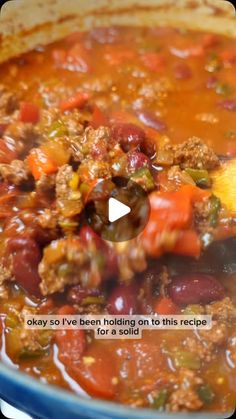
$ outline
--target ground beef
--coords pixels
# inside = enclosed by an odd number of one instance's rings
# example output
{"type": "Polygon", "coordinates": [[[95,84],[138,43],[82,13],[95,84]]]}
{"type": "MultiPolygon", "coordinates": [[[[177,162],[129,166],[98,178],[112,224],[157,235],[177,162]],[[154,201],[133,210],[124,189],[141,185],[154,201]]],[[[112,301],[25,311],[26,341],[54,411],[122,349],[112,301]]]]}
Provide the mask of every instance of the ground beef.
{"type": "Polygon", "coordinates": [[[202,234],[208,233],[213,235],[214,229],[211,225],[210,218],[211,208],[209,200],[205,200],[200,202],[196,202],[194,205],[194,223],[196,231],[202,234]]]}
{"type": "Polygon", "coordinates": [[[57,211],[48,209],[45,209],[38,217],[38,222],[41,228],[42,227],[44,229],[48,229],[52,230],[57,228],[58,219],[58,215],[57,211]]]}
{"type": "Polygon", "coordinates": [[[218,347],[226,343],[231,333],[231,322],[236,316],[236,309],[233,304],[229,297],[227,297],[220,301],[205,306],[205,314],[209,314],[212,315],[213,320],[211,329],[206,331],[204,330],[199,330],[197,334],[194,333],[191,337],[187,337],[184,342],[184,346],[185,346],[192,352],[197,354],[202,360],[203,358],[205,362],[209,362],[217,355],[218,347]]]}
{"type": "Polygon", "coordinates": [[[87,314],[91,315],[95,314],[101,314],[104,312],[104,308],[103,305],[97,304],[78,305],[77,305],[77,303],[74,307],[76,308],[77,313],[81,315],[83,314],[87,314]]]}
{"type": "Polygon", "coordinates": [[[152,101],[166,98],[168,94],[172,91],[173,91],[174,87],[170,80],[170,79],[163,77],[157,79],[154,83],[150,83],[146,81],[142,83],[138,91],[138,95],[140,96],[140,101],[144,98],[149,100],[152,101]]]}
{"type": "Polygon", "coordinates": [[[56,179],[56,195],[58,199],[66,199],[68,196],[71,190],[69,186],[69,182],[71,181],[73,174],[73,169],[71,165],[66,164],[62,166],[61,166],[57,174],[56,179]]]}
{"type": "Polygon", "coordinates": [[[198,137],[192,137],[188,139],[188,140],[181,144],[177,145],[173,147],[174,153],[174,164],[178,165],[182,168],[187,168],[187,167],[191,168],[200,169],[212,169],[219,165],[219,160],[215,153],[198,137]]]}
{"type": "Polygon", "coordinates": [[[102,75],[98,78],[99,77],[94,77],[87,80],[82,84],[83,89],[87,90],[85,91],[90,91],[98,93],[110,93],[113,85],[113,80],[109,77],[106,76],[108,75],[102,75]]]}
{"type": "Polygon", "coordinates": [[[190,410],[191,411],[195,411],[201,409],[203,405],[203,403],[196,391],[188,388],[184,389],[185,388],[180,388],[172,393],[168,404],[172,412],[186,411],[190,410]]]}
{"type": "Polygon", "coordinates": [[[206,345],[210,348],[214,349],[216,346],[220,346],[227,341],[227,339],[230,333],[230,331],[226,324],[224,322],[214,321],[212,323],[212,327],[211,329],[206,331],[204,330],[199,330],[199,334],[203,340],[204,340],[206,345]]]}
{"type": "Polygon", "coordinates": [[[84,129],[83,125],[87,119],[83,113],[76,109],[72,110],[68,113],[62,114],[61,111],[53,107],[48,109],[42,109],[40,116],[40,123],[36,127],[39,134],[42,135],[46,142],[50,138],[60,138],[64,141],[68,143],[69,137],[75,137],[81,134],[84,129]]]}
{"type": "Polygon", "coordinates": [[[17,94],[13,92],[7,90],[5,86],[1,85],[0,86],[0,115],[7,115],[11,114],[18,108],[19,104],[19,99],[17,94]]]}
{"type": "Polygon", "coordinates": [[[40,286],[41,291],[43,295],[51,294],[57,292],[63,292],[66,285],[75,285],[84,281],[84,287],[88,281],[89,283],[89,277],[91,273],[89,264],[90,260],[88,251],[81,242],[79,238],[74,236],[69,238],[62,239],[51,242],[49,246],[44,249],[44,254],[39,266],[39,274],[42,280],[40,286]]]}
{"type": "Polygon", "coordinates": [[[179,388],[171,393],[168,401],[167,410],[170,410],[174,412],[191,410],[189,411],[199,410],[203,405],[203,403],[199,396],[197,392],[197,386],[201,385],[204,381],[199,377],[197,376],[195,372],[186,369],[182,369],[179,373],[179,388]]]}
{"type": "Polygon", "coordinates": [[[52,192],[55,188],[56,182],[56,178],[55,174],[45,175],[47,174],[42,174],[40,178],[36,183],[36,189],[37,193],[42,194],[46,194],[52,192]]]}
{"type": "Polygon", "coordinates": [[[42,355],[44,351],[50,343],[52,338],[52,331],[48,330],[25,329],[24,324],[24,320],[26,315],[31,315],[38,314],[38,310],[32,307],[24,306],[19,316],[20,324],[17,329],[16,333],[19,333],[19,340],[20,350],[19,352],[22,357],[27,356],[34,356],[42,355]]]}
{"type": "Polygon", "coordinates": [[[109,128],[105,127],[100,127],[96,130],[91,127],[87,127],[81,135],[76,136],[68,137],[68,141],[72,155],[75,161],[82,161],[86,158],[96,159],[97,160],[101,160],[107,158],[107,153],[112,147],[110,139],[110,132],[109,128]]]}
{"type": "Polygon", "coordinates": [[[39,135],[34,125],[28,123],[24,123],[17,121],[9,125],[5,131],[4,135],[4,139],[6,138],[6,142],[11,142],[12,147],[16,150],[17,155],[20,157],[25,157],[33,146],[34,148],[39,139],[39,135]]]}
{"type": "Polygon", "coordinates": [[[68,135],[71,136],[75,136],[83,134],[84,128],[83,126],[86,119],[84,114],[78,110],[76,109],[74,110],[73,110],[69,113],[62,115],[60,115],[60,120],[66,127],[68,131],[68,135]]]}
{"type": "Polygon", "coordinates": [[[223,299],[223,300],[215,302],[206,306],[206,314],[208,314],[212,315],[213,319],[217,319],[225,321],[227,323],[236,318],[236,308],[233,303],[231,299],[227,297],[223,299]]]}
{"type": "Polygon", "coordinates": [[[14,160],[9,164],[0,164],[0,175],[3,179],[4,180],[15,185],[19,185],[25,182],[29,179],[30,176],[27,165],[24,161],[18,160],[14,160]]]}
{"type": "Polygon", "coordinates": [[[5,284],[1,284],[3,285],[0,285],[0,299],[7,299],[9,295],[8,289],[5,284]]]}
{"type": "MultiPolygon", "coordinates": [[[[4,299],[8,297],[8,289],[6,285],[6,281],[13,279],[12,271],[11,267],[6,268],[0,261],[0,298],[4,299]]],[[[8,262],[11,266],[11,261],[9,258],[8,262]]]]}
{"type": "Polygon", "coordinates": [[[86,179],[94,180],[99,179],[106,179],[110,177],[111,175],[111,171],[109,163],[105,161],[98,160],[94,160],[90,158],[89,159],[85,159],[81,164],[79,169],[79,173],[82,173],[81,179],[86,181],[86,179]],[[85,179],[83,179],[83,173],[87,173],[85,179]]]}
{"type": "Polygon", "coordinates": [[[189,351],[195,354],[202,360],[205,362],[211,362],[214,357],[213,351],[213,347],[206,344],[199,336],[194,333],[186,338],[183,343],[184,347],[189,351]]]}
{"type": "MultiPolygon", "coordinates": [[[[42,280],[40,287],[43,295],[59,292],[63,292],[66,285],[75,285],[80,284],[82,287],[91,288],[97,287],[101,281],[109,276],[107,270],[100,267],[99,262],[97,245],[93,241],[85,247],[78,236],[68,236],[67,238],[56,240],[52,242],[49,246],[44,249],[44,254],[42,260],[39,265],[39,274],[42,280]]],[[[122,282],[129,282],[136,272],[143,272],[147,267],[145,254],[141,243],[134,239],[132,242],[112,243],[111,245],[115,253],[117,262],[117,273],[122,282]]]]}
{"type": "Polygon", "coordinates": [[[0,264],[0,286],[2,286],[5,281],[10,279],[12,276],[11,270],[10,268],[6,268],[1,262],[0,264]]]}
{"type": "Polygon", "coordinates": [[[70,183],[72,179],[73,175],[73,168],[67,164],[60,167],[56,176],[56,202],[57,208],[59,212],[62,216],[67,217],[72,217],[81,213],[83,206],[82,198],[81,194],[78,190],[76,191],[72,190],[70,183]]]}
{"type": "Polygon", "coordinates": [[[141,241],[137,239],[132,241],[116,243],[113,243],[113,245],[117,255],[118,265],[119,274],[121,279],[126,282],[129,282],[134,275],[135,272],[142,272],[146,269],[147,265],[146,260],[146,255],[143,248],[141,241]]]}
{"type": "Polygon", "coordinates": [[[177,185],[190,184],[195,185],[195,183],[189,174],[184,171],[181,170],[179,166],[174,165],[169,169],[167,174],[168,180],[170,180],[173,185],[177,185]]]}

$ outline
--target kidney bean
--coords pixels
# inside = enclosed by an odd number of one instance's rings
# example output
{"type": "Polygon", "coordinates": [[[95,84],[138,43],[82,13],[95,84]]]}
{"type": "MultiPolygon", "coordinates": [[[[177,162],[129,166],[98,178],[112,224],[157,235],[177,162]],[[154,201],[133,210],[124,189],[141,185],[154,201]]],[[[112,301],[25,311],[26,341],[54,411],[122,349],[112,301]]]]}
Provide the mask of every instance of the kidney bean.
{"type": "Polygon", "coordinates": [[[173,70],[174,70],[174,74],[175,78],[180,80],[184,80],[188,79],[192,77],[192,72],[189,66],[185,63],[176,63],[173,70]]]}
{"type": "Polygon", "coordinates": [[[212,276],[204,274],[197,273],[193,274],[178,276],[174,277],[168,287],[168,294],[176,305],[198,304],[200,303],[205,304],[218,300],[221,300],[224,296],[224,289],[221,283],[216,279],[212,276]]]}
{"type": "Polygon", "coordinates": [[[156,116],[153,112],[149,111],[141,111],[138,113],[138,117],[141,122],[145,125],[156,130],[160,132],[163,132],[167,130],[167,126],[165,122],[156,116]]]}
{"type": "Polygon", "coordinates": [[[110,295],[108,299],[107,306],[108,313],[114,315],[129,315],[137,313],[138,308],[137,291],[137,287],[133,284],[128,285],[117,285],[113,290],[110,295]]]}
{"type": "Polygon", "coordinates": [[[40,278],[38,272],[38,265],[40,261],[41,257],[41,253],[39,248],[36,242],[32,239],[28,237],[18,236],[9,239],[7,245],[8,253],[13,256],[13,274],[18,284],[22,286],[27,291],[31,294],[38,296],[40,295],[39,288],[40,278]]]}
{"type": "Polygon", "coordinates": [[[120,124],[113,125],[111,129],[111,132],[114,139],[115,140],[119,143],[124,151],[127,152],[134,149],[140,149],[140,148],[142,144],[145,140],[145,134],[144,130],[140,127],[134,124],[130,123],[118,123],[120,124]]]}
{"type": "Polygon", "coordinates": [[[231,111],[236,111],[236,99],[226,99],[228,100],[224,100],[219,102],[219,106],[226,110],[231,111]]]}
{"type": "Polygon", "coordinates": [[[8,250],[14,254],[20,251],[27,250],[32,250],[37,257],[38,258],[40,259],[40,252],[37,244],[34,240],[29,237],[25,236],[16,236],[18,237],[13,237],[9,239],[8,244],[8,250]]]}
{"type": "Polygon", "coordinates": [[[130,152],[129,152],[127,156],[128,156],[128,166],[131,171],[133,170],[135,171],[145,166],[150,166],[150,164],[151,164],[149,159],[144,153],[134,150],[130,152]]]}

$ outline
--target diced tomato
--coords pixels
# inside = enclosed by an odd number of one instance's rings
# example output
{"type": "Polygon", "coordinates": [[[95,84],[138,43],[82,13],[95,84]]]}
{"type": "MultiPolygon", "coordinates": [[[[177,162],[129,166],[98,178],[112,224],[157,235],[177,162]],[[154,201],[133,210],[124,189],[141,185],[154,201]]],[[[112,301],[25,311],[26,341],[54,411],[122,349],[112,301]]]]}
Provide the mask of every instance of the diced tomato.
{"type": "Polygon", "coordinates": [[[236,49],[229,49],[222,51],[219,55],[221,59],[222,59],[225,64],[232,64],[230,65],[236,64],[236,49]]]}
{"type": "Polygon", "coordinates": [[[92,118],[90,122],[90,125],[95,129],[99,128],[101,126],[107,126],[108,124],[108,120],[105,114],[101,111],[97,105],[94,105],[92,114],[92,118]]]}
{"type": "Polygon", "coordinates": [[[199,202],[203,200],[207,199],[211,196],[211,192],[208,191],[197,187],[193,185],[187,184],[189,185],[183,185],[181,188],[182,193],[190,196],[191,198],[192,203],[199,202]]]}
{"type": "Polygon", "coordinates": [[[202,44],[204,48],[210,48],[219,44],[219,37],[215,34],[207,34],[203,36],[202,44]]]}
{"type": "Polygon", "coordinates": [[[78,32],[75,32],[69,35],[65,38],[65,41],[70,44],[72,44],[76,42],[81,42],[81,41],[83,37],[83,32],[76,31],[78,32]]]}
{"type": "Polygon", "coordinates": [[[91,62],[89,52],[84,46],[82,43],[77,43],[71,47],[69,50],[67,54],[66,61],[66,68],[70,69],[71,70],[82,72],[88,72],[91,68],[91,62]]]}
{"type": "Polygon", "coordinates": [[[17,158],[17,155],[15,151],[11,150],[3,139],[0,139],[0,163],[4,163],[7,164],[11,163],[11,161],[17,158]]]}
{"type": "Polygon", "coordinates": [[[119,110],[111,112],[109,118],[111,123],[117,124],[120,123],[137,123],[138,120],[137,120],[136,116],[129,112],[121,110],[119,110]]]}
{"type": "Polygon", "coordinates": [[[46,174],[51,174],[57,172],[58,168],[55,164],[49,157],[46,153],[45,151],[40,148],[35,148],[30,151],[30,153],[28,157],[28,161],[29,167],[35,179],[36,180],[40,179],[41,175],[46,174]]]}
{"type": "Polygon", "coordinates": [[[175,230],[181,230],[189,227],[192,219],[192,211],[191,196],[188,194],[184,194],[181,190],[176,192],[164,192],[160,193],[154,192],[149,196],[151,209],[149,220],[142,234],[143,244],[146,252],[152,256],[159,256],[162,252],[162,244],[160,241],[160,235],[164,232],[169,232],[175,230]]]}
{"type": "MultiPolygon", "coordinates": [[[[44,299],[41,304],[40,302],[39,309],[39,313],[42,314],[49,314],[54,311],[55,305],[53,298],[49,297],[47,297],[45,301],[44,299]]],[[[62,312],[61,314],[63,314],[62,312]]]]}
{"type": "Polygon", "coordinates": [[[115,396],[117,391],[118,383],[116,367],[114,360],[112,359],[112,355],[105,347],[101,348],[95,346],[88,349],[85,353],[83,359],[77,367],[75,373],[77,379],[79,383],[90,395],[101,398],[113,400],[115,396]]]}
{"type": "Polygon", "coordinates": [[[91,64],[89,52],[83,45],[82,43],[77,42],[67,51],[63,49],[53,49],[52,56],[54,61],[57,67],[64,69],[67,69],[73,71],[84,72],[88,72],[91,68],[91,64]]]}
{"type": "Polygon", "coordinates": [[[57,330],[55,335],[55,339],[58,346],[59,354],[59,358],[62,363],[70,367],[71,363],[80,361],[82,355],[86,347],[86,338],[84,330],[78,329],[68,329],[66,330],[57,330]]]}
{"type": "Polygon", "coordinates": [[[174,247],[172,250],[173,253],[179,254],[185,256],[195,257],[199,257],[201,252],[201,243],[199,238],[197,234],[194,230],[187,230],[179,233],[179,235],[174,247]]]}
{"type": "Polygon", "coordinates": [[[178,314],[179,312],[179,308],[175,305],[171,299],[166,297],[162,297],[162,298],[158,300],[154,312],[160,315],[165,315],[178,314]]]}
{"type": "Polygon", "coordinates": [[[119,50],[117,47],[117,45],[115,48],[109,45],[108,47],[107,45],[106,51],[104,57],[108,64],[112,66],[116,66],[120,65],[125,62],[131,60],[135,58],[135,52],[132,50],[119,50]]]}
{"type": "Polygon", "coordinates": [[[39,108],[36,104],[28,102],[22,102],[20,105],[20,111],[19,118],[21,122],[28,123],[36,124],[39,121],[40,117],[40,113],[39,108]]]}
{"type": "Polygon", "coordinates": [[[61,307],[58,310],[58,314],[61,315],[71,315],[76,314],[76,312],[73,306],[67,305],[65,305],[61,307]]]}
{"type": "MultiPolygon", "coordinates": [[[[81,357],[84,352],[86,348],[86,338],[85,331],[80,329],[68,329],[66,330],[56,330],[55,338],[58,348],[60,361],[67,367],[71,366],[72,364],[80,361],[81,357]]],[[[61,307],[58,311],[58,315],[72,315],[76,313],[73,307],[69,306],[70,305],[66,305],[61,307]]]]}
{"type": "Polygon", "coordinates": [[[153,216],[155,220],[158,215],[158,224],[157,228],[163,227],[167,226],[173,229],[177,228],[184,228],[188,226],[191,220],[192,213],[191,202],[191,197],[189,193],[185,193],[182,187],[179,191],[175,192],[164,192],[161,194],[154,192],[150,195],[151,215],[151,219],[153,216]]]}
{"type": "Polygon", "coordinates": [[[152,52],[148,52],[146,53],[141,55],[140,58],[141,61],[145,67],[154,72],[156,72],[162,70],[164,66],[164,59],[162,55],[158,53],[152,52]]]}
{"type": "Polygon", "coordinates": [[[77,92],[77,93],[65,100],[61,101],[60,106],[61,111],[64,112],[68,110],[72,110],[72,109],[76,108],[80,109],[84,107],[84,106],[87,102],[89,98],[89,94],[85,92],[77,92]]]}
{"type": "Polygon", "coordinates": [[[196,57],[200,57],[204,55],[205,53],[205,48],[201,45],[195,44],[197,45],[189,45],[171,46],[170,49],[171,53],[176,56],[180,58],[196,57]]]}
{"type": "Polygon", "coordinates": [[[63,49],[54,49],[52,52],[52,56],[55,63],[57,67],[63,67],[63,66],[66,62],[66,51],[63,49]]]}
{"type": "Polygon", "coordinates": [[[228,147],[227,155],[231,157],[236,157],[236,146],[233,142],[233,144],[229,144],[228,147]]]}

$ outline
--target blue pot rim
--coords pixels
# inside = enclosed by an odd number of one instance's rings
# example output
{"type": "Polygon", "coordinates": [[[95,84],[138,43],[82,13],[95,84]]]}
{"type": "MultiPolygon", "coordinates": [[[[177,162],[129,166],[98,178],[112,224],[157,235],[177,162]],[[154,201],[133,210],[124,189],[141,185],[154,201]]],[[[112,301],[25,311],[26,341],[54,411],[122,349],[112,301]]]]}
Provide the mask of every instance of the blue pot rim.
{"type": "Polygon", "coordinates": [[[143,408],[141,409],[133,408],[109,401],[105,401],[93,398],[84,398],[78,395],[73,394],[66,390],[50,384],[46,385],[34,378],[20,371],[13,370],[0,362],[0,376],[2,381],[5,378],[14,385],[14,383],[23,388],[21,389],[26,391],[30,388],[31,392],[34,392],[45,398],[49,397],[50,399],[55,401],[59,399],[61,403],[64,401],[67,405],[71,403],[73,406],[78,408],[78,411],[83,409],[84,411],[88,410],[91,412],[108,415],[113,418],[136,419],[157,419],[157,414],[159,419],[164,418],[168,419],[181,418],[203,418],[205,419],[210,418],[214,419],[221,418],[226,418],[232,416],[233,412],[222,413],[212,412],[197,412],[191,413],[187,412],[173,413],[169,413],[165,412],[161,413],[156,410],[143,408]]]}

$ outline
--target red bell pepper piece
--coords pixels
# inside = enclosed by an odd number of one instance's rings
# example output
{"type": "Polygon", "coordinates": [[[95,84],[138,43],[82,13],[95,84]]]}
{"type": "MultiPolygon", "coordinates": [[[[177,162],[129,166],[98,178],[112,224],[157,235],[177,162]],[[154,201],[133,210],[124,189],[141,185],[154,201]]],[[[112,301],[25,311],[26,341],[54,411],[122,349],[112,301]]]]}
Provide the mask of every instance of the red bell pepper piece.
{"type": "Polygon", "coordinates": [[[74,369],[75,376],[79,383],[87,392],[93,396],[105,399],[114,399],[116,394],[118,382],[116,372],[116,366],[112,358],[112,354],[104,347],[100,348],[95,345],[86,351],[82,362],[74,369]],[[86,362],[87,358],[89,362],[86,362]]]}
{"type": "Polygon", "coordinates": [[[201,243],[199,238],[197,234],[194,230],[188,230],[184,231],[181,231],[173,249],[172,248],[172,252],[178,254],[186,256],[197,257],[199,257],[201,252],[201,243]]]}
{"type": "Polygon", "coordinates": [[[35,180],[39,180],[41,176],[41,175],[46,174],[46,175],[51,174],[57,172],[58,168],[55,164],[43,149],[39,148],[35,148],[30,151],[30,153],[28,156],[28,161],[29,167],[32,173],[35,180]]]}
{"type": "Polygon", "coordinates": [[[159,314],[160,315],[166,315],[177,314],[179,313],[179,309],[170,298],[165,297],[161,297],[163,298],[159,299],[155,307],[155,313],[159,314]]]}
{"type": "Polygon", "coordinates": [[[115,48],[111,46],[107,46],[106,51],[104,57],[108,64],[112,66],[117,66],[122,64],[126,62],[135,58],[135,52],[132,50],[124,50],[118,49],[117,45],[115,48]]]}
{"type": "Polygon", "coordinates": [[[71,110],[76,108],[80,109],[84,107],[84,106],[87,102],[89,98],[89,94],[85,92],[77,92],[72,96],[65,100],[61,101],[60,106],[61,111],[64,112],[68,110],[71,110]]]}
{"type": "Polygon", "coordinates": [[[108,124],[108,120],[104,113],[96,106],[98,105],[94,105],[92,114],[92,118],[90,124],[95,130],[101,126],[107,126],[108,124]]]}
{"type": "Polygon", "coordinates": [[[194,239],[193,244],[193,249],[187,249],[178,237],[174,239],[174,232],[176,231],[176,233],[191,229],[193,210],[193,204],[209,197],[210,193],[192,185],[185,185],[175,192],[154,192],[149,196],[151,209],[149,220],[142,234],[142,238],[145,250],[150,256],[160,256],[165,251],[173,251],[176,244],[176,252],[195,256],[199,256],[200,252],[200,243],[195,232],[191,231],[191,233],[184,232],[186,240],[190,238],[194,239]],[[163,234],[173,233],[169,238],[165,239],[163,234]]]}
{"type": "Polygon", "coordinates": [[[36,124],[39,121],[40,117],[40,113],[39,108],[36,104],[28,102],[22,102],[20,105],[20,111],[19,118],[21,122],[28,123],[36,124]]]}
{"type": "Polygon", "coordinates": [[[154,72],[156,72],[162,70],[164,66],[164,60],[163,56],[158,53],[153,52],[149,52],[141,55],[140,58],[141,61],[145,67],[154,72]]]}

